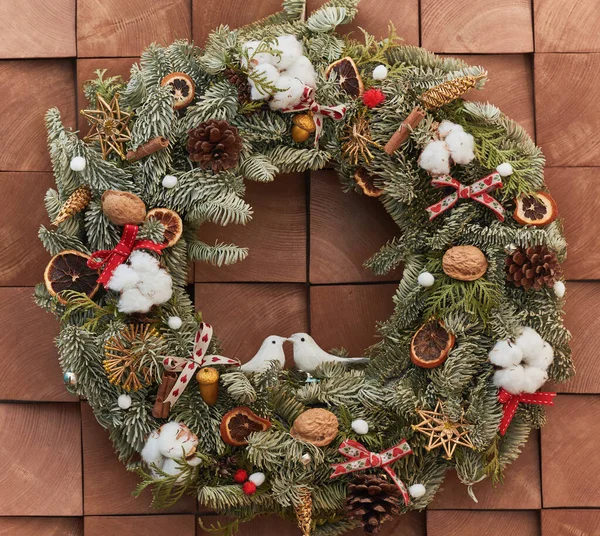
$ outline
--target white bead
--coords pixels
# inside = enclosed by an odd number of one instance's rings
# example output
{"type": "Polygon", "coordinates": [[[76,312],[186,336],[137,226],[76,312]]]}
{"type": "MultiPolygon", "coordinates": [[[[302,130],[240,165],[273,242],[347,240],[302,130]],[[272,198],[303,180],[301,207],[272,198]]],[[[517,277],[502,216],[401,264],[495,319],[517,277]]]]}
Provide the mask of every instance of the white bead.
{"type": "Polygon", "coordinates": [[[173,316],[168,318],[168,325],[171,329],[176,330],[180,329],[182,325],[182,319],[177,316],[173,316]]]}
{"type": "Polygon", "coordinates": [[[418,498],[423,497],[426,493],[426,489],[424,485],[422,484],[414,484],[410,486],[409,487],[409,494],[414,498],[418,498]]]}
{"type": "Polygon", "coordinates": [[[264,473],[260,472],[255,472],[248,477],[248,480],[253,483],[258,487],[259,487],[264,483],[266,478],[264,473]]]}
{"type": "Polygon", "coordinates": [[[561,298],[565,295],[566,289],[564,282],[560,281],[555,282],[555,283],[553,287],[555,294],[558,298],[561,298]]]}
{"type": "Polygon", "coordinates": [[[434,276],[431,273],[427,272],[422,272],[418,277],[418,284],[423,287],[430,287],[434,284],[435,280],[434,276]]]}
{"type": "Polygon", "coordinates": [[[131,397],[127,394],[121,394],[118,398],[117,402],[119,407],[124,410],[125,410],[129,409],[132,403],[132,401],[131,397]]]}
{"type": "Polygon", "coordinates": [[[375,80],[382,80],[386,79],[388,74],[388,70],[386,66],[382,64],[381,64],[374,68],[373,73],[372,75],[375,80]]]}
{"type": "Polygon", "coordinates": [[[173,175],[167,175],[163,178],[162,182],[162,186],[168,189],[175,187],[178,181],[177,177],[173,175]]]}
{"type": "Polygon", "coordinates": [[[358,435],[363,435],[367,434],[369,430],[369,426],[367,422],[365,420],[361,419],[357,419],[353,421],[352,420],[351,426],[355,433],[360,434],[358,435]]]}
{"type": "Polygon", "coordinates": [[[86,166],[86,160],[84,157],[80,156],[76,156],[71,159],[70,164],[70,169],[74,171],[79,172],[84,170],[86,166]]]}
{"type": "Polygon", "coordinates": [[[496,170],[502,177],[506,177],[511,175],[513,173],[513,169],[510,163],[506,162],[497,166],[496,170]]]}

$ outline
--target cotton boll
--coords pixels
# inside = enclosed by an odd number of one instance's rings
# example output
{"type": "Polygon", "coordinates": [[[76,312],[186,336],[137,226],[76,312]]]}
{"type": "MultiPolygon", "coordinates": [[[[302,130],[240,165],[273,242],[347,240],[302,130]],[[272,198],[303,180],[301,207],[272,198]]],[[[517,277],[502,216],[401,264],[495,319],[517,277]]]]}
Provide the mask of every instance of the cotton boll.
{"type": "MultiPolygon", "coordinates": [[[[256,54],[254,53],[258,48],[263,41],[254,40],[256,41],[249,41],[244,44],[242,48],[247,54],[250,59],[250,65],[255,67],[260,64],[264,64],[265,63],[273,65],[277,60],[277,58],[270,54],[266,53],[260,53],[256,54]]],[[[244,68],[248,68],[246,57],[242,55],[241,64],[244,68]]]]}
{"type": "Polygon", "coordinates": [[[281,70],[287,69],[297,61],[297,59],[303,55],[303,51],[302,44],[292,35],[284,35],[277,38],[275,48],[282,53],[279,57],[275,56],[274,64],[281,70]]]}
{"type": "Polygon", "coordinates": [[[503,340],[497,342],[488,355],[491,363],[500,367],[507,368],[519,364],[523,357],[523,352],[517,345],[508,340],[503,340]]]}
{"type": "Polygon", "coordinates": [[[430,142],[426,145],[419,158],[419,164],[421,168],[426,170],[433,174],[438,175],[448,174],[450,171],[450,155],[448,147],[445,142],[436,140],[430,142]]]}
{"type": "Polygon", "coordinates": [[[152,301],[153,304],[160,304],[164,303],[170,299],[172,295],[172,280],[169,274],[165,270],[161,269],[156,272],[143,274],[141,280],[137,285],[137,289],[145,296],[152,301]]]}
{"type": "Polygon", "coordinates": [[[153,301],[148,297],[143,295],[136,287],[132,288],[128,288],[122,291],[117,307],[119,311],[128,314],[139,312],[148,312],[153,305],[153,301]]]}
{"type": "Polygon", "coordinates": [[[139,274],[152,273],[156,273],[160,268],[158,260],[151,255],[145,252],[140,250],[135,250],[129,257],[128,261],[132,268],[139,274]]]}
{"type": "Polygon", "coordinates": [[[156,466],[161,467],[163,459],[159,449],[158,435],[157,431],[153,431],[148,438],[141,452],[141,456],[144,462],[149,466],[153,464],[158,465],[156,466]]]}
{"type": "Polygon", "coordinates": [[[416,499],[423,497],[426,493],[426,489],[424,485],[422,484],[414,484],[408,487],[408,489],[410,496],[416,499]]]}
{"type": "Polygon", "coordinates": [[[177,475],[181,473],[183,469],[178,460],[174,459],[166,459],[163,464],[162,471],[168,474],[173,476],[177,475]]]}
{"type": "Polygon", "coordinates": [[[381,64],[377,66],[376,66],[373,71],[372,76],[374,80],[382,80],[386,79],[388,74],[388,70],[386,66],[382,64],[381,64]]]}
{"type": "Polygon", "coordinates": [[[283,75],[279,77],[278,87],[283,90],[274,94],[272,99],[269,103],[270,108],[274,110],[279,110],[291,107],[300,102],[304,88],[304,84],[296,78],[292,78],[288,76],[283,75]]]}
{"type": "Polygon", "coordinates": [[[522,392],[534,393],[542,387],[548,378],[547,372],[545,370],[535,367],[528,366],[524,366],[524,373],[525,371],[524,382],[522,392]]]}
{"type": "Polygon", "coordinates": [[[107,284],[107,288],[119,292],[127,288],[132,288],[139,282],[140,278],[139,274],[130,266],[126,264],[122,264],[117,266],[107,284]]]}
{"type": "Polygon", "coordinates": [[[280,75],[279,70],[274,66],[270,64],[260,64],[252,70],[252,73],[257,76],[262,80],[271,85],[276,86],[280,75]]]}
{"type": "Polygon", "coordinates": [[[284,75],[298,79],[305,85],[314,88],[316,87],[316,72],[310,60],[305,56],[300,56],[290,65],[284,73],[284,75]]]}
{"type": "Polygon", "coordinates": [[[182,423],[172,421],[165,424],[159,429],[158,445],[161,454],[166,457],[178,459],[189,456],[195,452],[198,442],[197,437],[182,423]]]}
{"type": "Polygon", "coordinates": [[[497,370],[494,374],[493,380],[495,385],[504,389],[513,394],[518,394],[522,392],[525,386],[525,371],[523,365],[517,365],[510,368],[497,370]]]}
{"type": "Polygon", "coordinates": [[[257,88],[252,80],[249,80],[250,88],[250,99],[256,101],[261,100],[265,100],[270,97],[269,93],[264,91],[264,88],[261,87],[260,89],[257,88]]]}
{"type": "Polygon", "coordinates": [[[453,131],[458,132],[465,132],[462,126],[447,120],[443,120],[440,124],[437,129],[437,133],[439,137],[443,139],[447,136],[453,131]]]}
{"type": "Polygon", "coordinates": [[[474,149],[474,139],[472,135],[465,132],[461,129],[461,130],[454,129],[446,136],[445,141],[450,151],[453,161],[457,164],[465,165],[471,162],[475,158],[474,149]]]}
{"type": "Polygon", "coordinates": [[[523,358],[526,362],[530,358],[535,358],[541,351],[545,342],[536,331],[529,327],[523,327],[522,331],[515,341],[516,345],[520,347],[523,352],[523,358]]]}
{"type": "Polygon", "coordinates": [[[192,467],[195,467],[201,464],[202,463],[202,459],[196,456],[193,457],[189,459],[186,459],[187,464],[192,467]]]}
{"type": "Polygon", "coordinates": [[[522,360],[530,366],[535,367],[543,370],[547,370],[550,365],[553,361],[554,357],[554,352],[552,346],[548,343],[544,341],[542,346],[536,354],[528,355],[522,360]]]}

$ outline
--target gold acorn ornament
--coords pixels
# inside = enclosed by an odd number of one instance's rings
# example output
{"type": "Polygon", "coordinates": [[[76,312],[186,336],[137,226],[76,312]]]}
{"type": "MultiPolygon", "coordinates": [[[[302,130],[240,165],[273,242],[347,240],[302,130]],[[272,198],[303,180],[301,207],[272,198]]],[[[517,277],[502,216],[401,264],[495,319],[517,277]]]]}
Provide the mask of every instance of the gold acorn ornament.
{"type": "Polygon", "coordinates": [[[297,143],[305,142],[316,129],[316,126],[311,114],[296,114],[292,120],[294,124],[292,127],[291,132],[292,139],[297,143]]]}
{"type": "Polygon", "coordinates": [[[86,208],[90,201],[92,196],[90,188],[86,185],[83,185],[74,190],[62,206],[56,218],[53,220],[52,225],[57,226],[83,210],[86,208]]]}
{"type": "Polygon", "coordinates": [[[202,367],[196,375],[196,379],[199,385],[199,390],[202,398],[208,406],[212,406],[217,403],[218,394],[219,374],[218,370],[212,367],[202,367]]]}

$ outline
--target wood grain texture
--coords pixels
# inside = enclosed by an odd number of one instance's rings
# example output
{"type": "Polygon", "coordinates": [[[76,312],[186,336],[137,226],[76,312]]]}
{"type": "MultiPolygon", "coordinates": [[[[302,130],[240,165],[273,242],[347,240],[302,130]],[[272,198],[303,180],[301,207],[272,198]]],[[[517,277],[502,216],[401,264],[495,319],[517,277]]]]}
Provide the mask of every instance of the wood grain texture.
{"type": "Polygon", "coordinates": [[[43,279],[43,272],[50,256],[43,247],[37,235],[40,224],[49,227],[49,221],[44,204],[44,196],[49,187],[55,187],[52,173],[10,172],[0,172],[0,183],[5,199],[9,199],[11,203],[6,203],[0,213],[0,270],[0,286],[33,286],[43,279]]]}
{"type": "Polygon", "coordinates": [[[158,2],[148,2],[144,0],[78,0],[77,17],[77,45],[78,57],[114,57],[139,56],[146,47],[154,42],[165,45],[177,39],[191,39],[191,0],[162,0],[158,2]]]}
{"type": "Polygon", "coordinates": [[[376,330],[377,322],[385,320],[393,313],[393,297],[398,285],[392,284],[378,284],[376,285],[354,285],[312,286],[310,290],[311,334],[322,348],[326,350],[343,347],[354,357],[362,356],[365,349],[379,340],[376,330]]]}
{"type": "Polygon", "coordinates": [[[0,517],[0,536],[83,536],[83,519],[76,517],[63,518],[57,517],[0,517]]]}
{"type": "Polygon", "coordinates": [[[76,56],[75,23],[76,0],[54,0],[50,2],[40,2],[36,0],[23,0],[18,2],[9,0],[0,2],[0,19],[2,26],[0,37],[0,58],[51,58],[76,56]]]}
{"type": "Polygon", "coordinates": [[[499,0],[492,2],[485,0],[471,0],[467,2],[460,0],[421,0],[421,34],[422,46],[434,52],[461,53],[520,53],[533,51],[533,34],[531,4],[530,0],[499,0]]]}
{"type": "Polygon", "coordinates": [[[590,509],[584,510],[581,509],[575,510],[560,509],[562,510],[541,510],[541,536],[585,536],[598,534],[600,526],[600,510],[594,510],[590,509]]]}
{"type": "Polygon", "coordinates": [[[85,517],[84,522],[85,536],[138,536],[161,535],[186,536],[196,536],[195,517],[191,515],[149,515],[147,516],[99,516],[85,517]]]}
{"type": "Polygon", "coordinates": [[[600,253],[592,245],[596,242],[600,232],[600,221],[597,216],[600,211],[600,177],[598,168],[563,168],[546,168],[546,182],[552,195],[558,203],[559,213],[563,220],[568,247],[568,255],[567,260],[563,265],[566,278],[570,280],[579,280],[600,279],[600,253]]]}
{"type": "Polygon", "coordinates": [[[2,433],[1,448],[4,455],[3,469],[0,475],[0,488],[5,490],[0,496],[0,513],[4,516],[82,516],[81,421],[78,403],[64,404],[30,404],[2,403],[0,407],[0,429],[2,433]]]}
{"type": "Polygon", "coordinates": [[[60,110],[65,124],[71,127],[75,126],[75,95],[73,62],[69,60],[31,60],[25,61],[10,60],[0,62],[0,93],[2,97],[0,105],[0,171],[49,171],[51,168],[46,146],[46,133],[44,123],[44,115],[49,108],[56,107],[60,110]],[[44,87],[43,91],[39,90],[42,83],[44,87]]]}
{"type": "Polygon", "coordinates": [[[600,450],[598,449],[597,438],[600,431],[600,397],[589,395],[558,395],[555,400],[555,405],[547,409],[548,421],[541,433],[543,508],[566,507],[600,507],[600,450]]]}
{"type": "MultiPolygon", "coordinates": [[[[134,473],[130,473],[118,459],[108,433],[96,420],[90,407],[86,402],[81,402],[82,424],[84,485],[83,493],[84,501],[84,511],[86,516],[95,515],[149,514],[158,512],[150,506],[152,498],[150,490],[145,490],[139,498],[133,498],[132,493],[139,481],[138,476],[134,473]]],[[[192,496],[186,496],[175,505],[159,512],[166,513],[194,513],[196,509],[196,502],[192,496]]]]}
{"type": "Polygon", "coordinates": [[[502,535],[539,536],[539,513],[535,511],[523,511],[519,512],[513,511],[500,512],[478,511],[427,511],[427,536],[498,536],[502,535]]]}
{"type": "Polygon", "coordinates": [[[600,23],[600,10],[598,4],[595,0],[584,0],[568,2],[561,0],[533,0],[535,25],[535,46],[537,52],[600,52],[600,37],[598,30],[600,23]]]}
{"type": "Polygon", "coordinates": [[[534,72],[537,142],[543,149],[549,166],[600,166],[600,138],[595,134],[600,118],[600,101],[597,97],[597,90],[600,80],[600,54],[572,54],[534,54],[534,72]]]}
{"type": "Polygon", "coordinates": [[[479,502],[474,502],[467,493],[467,487],[461,483],[454,471],[448,472],[441,489],[429,507],[433,510],[440,509],[447,510],[454,509],[487,510],[529,510],[541,508],[541,487],[539,445],[539,434],[533,432],[518,459],[506,469],[504,483],[494,488],[489,478],[473,486],[473,491],[479,502]]]}
{"type": "Polygon", "coordinates": [[[0,400],[68,402],[75,402],[78,400],[66,391],[53,340],[59,331],[59,325],[55,317],[40,308],[33,302],[33,288],[0,288],[0,320],[4,327],[0,333],[0,361],[3,365],[0,377],[0,400]],[[36,365],[29,368],[27,374],[27,381],[23,381],[23,359],[36,365]],[[24,337],[24,332],[34,335],[24,337]],[[19,320],[14,320],[17,315],[19,320]]]}
{"type": "MultiPolygon", "coordinates": [[[[339,33],[350,34],[355,39],[363,41],[362,28],[379,39],[385,39],[388,35],[388,23],[392,23],[398,36],[402,39],[404,44],[419,45],[419,0],[360,0],[359,11],[352,23],[338,27],[339,33]]],[[[326,0],[307,0],[307,12],[310,13],[324,4],[326,0]]]]}
{"type": "Polygon", "coordinates": [[[311,172],[310,211],[310,282],[314,284],[398,280],[401,276],[400,268],[384,276],[377,276],[363,266],[364,262],[380,249],[389,240],[398,234],[399,230],[378,199],[368,197],[354,192],[343,193],[336,172],[332,170],[311,172]]]}
{"type": "MultiPolygon", "coordinates": [[[[307,331],[307,293],[304,285],[296,284],[207,284],[195,284],[195,298],[196,308],[201,311],[205,320],[215,326],[215,336],[219,338],[223,345],[223,355],[237,358],[244,363],[252,358],[258,350],[263,340],[270,335],[278,335],[286,337],[293,333],[307,331]]],[[[293,364],[290,344],[284,346],[288,366],[293,364]]]]}
{"type": "Polygon", "coordinates": [[[199,239],[211,245],[217,242],[234,243],[249,249],[249,255],[245,260],[230,266],[217,267],[206,263],[196,263],[195,270],[196,282],[211,282],[239,281],[248,282],[260,281],[281,282],[305,282],[307,273],[306,260],[306,180],[303,174],[280,175],[272,183],[261,183],[246,181],[247,189],[245,200],[253,207],[254,213],[252,221],[246,225],[231,225],[224,227],[209,223],[200,228],[199,239]]]}

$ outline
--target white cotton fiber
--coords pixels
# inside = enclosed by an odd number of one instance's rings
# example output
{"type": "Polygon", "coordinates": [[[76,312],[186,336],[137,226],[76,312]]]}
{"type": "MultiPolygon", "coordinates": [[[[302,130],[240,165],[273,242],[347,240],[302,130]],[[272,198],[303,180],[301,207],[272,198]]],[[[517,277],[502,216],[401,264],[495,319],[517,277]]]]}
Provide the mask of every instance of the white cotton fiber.
{"type": "Polygon", "coordinates": [[[524,367],[520,365],[518,365],[505,369],[500,369],[495,372],[493,380],[495,385],[504,389],[513,394],[518,394],[522,392],[526,384],[525,379],[525,372],[524,367]]]}
{"type": "Polygon", "coordinates": [[[536,356],[541,352],[545,342],[535,330],[529,327],[523,327],[521,334],[515,340],[516,345],[520,347],[523,352],[524,360],[527,360],[536,356]]]}
{"type": "Polygon", "coordinates": [[[169,458],[165,460],[164,459],[164,463],[162,467],[162,471],[168,474],[173,476],[177,475],[181,473],[183,469],[178,460],[169,458]]]}
{"type": "Polygon", "coordinates": [[[163,458],[160,452],[159,447],[158,435],[157,431],[153,431],[148,438],[142,450],[141,456],[144,462],[150,466],[153,464],[157,465],[160,469],[163,461],[163,458]]]}
{"type": "Polygon", "coordinates": [[[534,393],[544,385],[548,378],[547,372],[545,370],[535,367],[528,366],[524,366],[524,382],[522,387],[522,391],[529,393],[534,393]]]}
{"type": "Polygon", "coordinates": [[[282,73],[289,77],[296,78],[302,82],[305,85],[315,88],[316,86],[316,72],[312,64],[308,58],[304,56],[300,56],[282,73]]]}
{"type": "Polygon", "coordinates": [[[440,138],[443,139],[447,136],[453,131],[458,131],[462,132],[464,131],[462,126],[452,122],[448,120],[443,120],[439,125],[437,129],[437,133],[440,138]]]}
{"type": "Polygon", "coordinates": [[[107,284],[108,289],[116,291],[121,291],[126,288],[129,288],[136,285],[139,281],[141,276],[127,264],[122,264],[117,266],[107,284]]]}
{"type": "Polygon", "coordinates": [[[554,352],[552,346],[544,340],[542,345],[535,354],[529,354],[523,357],[523,361],[530,366],[540,368],[546,371],[553,361],[554,357],[554,352]]]}
{"type": "MultiPolygon", "coordinates": [[[[272,55],[267,53],[262,52],[257,54],[254,53],[262,42],[257,40],[245,42],[243,46],[243,50],[247,52],[247,54],[250,59],[250,67],[255,66],[266,63],[273,64],[276,62],[276,58],[272,55]]],[[[246,59],[243,55],[240,63],[244,68],[248,67],[246,59]]]]}
{"type": "Polygon", "coordinates": [[[453,128],[444,140],[450,151],[452,159],[456,164],[465,165],[471,162],[475,158],[474,149],[474,140],[473,136],[463,131],[462,126],[459,130],[453,128]]]}
{"type": "Polygon", "coordinates": [[[274,110],[279,110],[292,107],[300,102],[304,89],[304,85],[299,79],[283,75],[279,79],[277,86],[283,90],[274,94],[272,99],[269,103],[270,108],[274,110]]]}
{"type": "Polygon", "coordinates": [[[253,69],[253,73],[259,77],[262,81],[264,80],[267,84],[273,86],[278,87],[278,81],[280,76],[280,72],[275,66],[268,64],[260,64],[253,69]]]}
{"type": "Polygon", "coordinates": [[[128,288],[122,291],[117,307],[120,312],[127,314],[138,312],[148,312],[153,305],[153,301],[149,297],[145,296],[135,287],[131,288],[128,288]]]}
{"type": "Polygon", "coordinates": [[[297,40],[295,36],[289,35],[284,35],[277,38],[277,43],[274,48],[281,52],[281,57],[275,57],[274,64],[281,70],[288,69],[299,57],[303,56],[303,51],[302,44],[297,40]]]}
{"type": "Polygon", "coordinates": [[[435,175],[449,174],[450,170],[450,153],[448,147],[445,142],[437,140],[430,142],[426,145],[419,158],[419,164],[421,168],[426,170],[435,175]]]}
{"type": "Polygon", "coordinates": [[[140,250],[135,250],[129,257],[128,261],[131,266],[136,272],[140,274],[147,273],[154,273],[160,269],[159,261],[151,255],[145,252],[140,250]]]}
{"type": "Polygon", "coordinates": [[[520,364],[524,354],[520,348],[509,340],[501,340],[503,341],[498,341],[489,353],[489,359],[491,363],[499,367],[507,368],[516,365],[520,364]]]}

